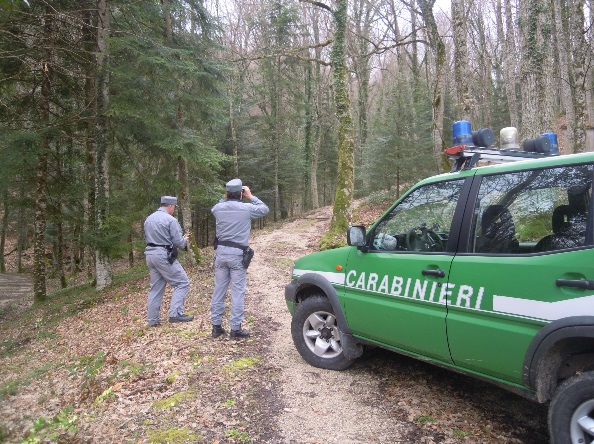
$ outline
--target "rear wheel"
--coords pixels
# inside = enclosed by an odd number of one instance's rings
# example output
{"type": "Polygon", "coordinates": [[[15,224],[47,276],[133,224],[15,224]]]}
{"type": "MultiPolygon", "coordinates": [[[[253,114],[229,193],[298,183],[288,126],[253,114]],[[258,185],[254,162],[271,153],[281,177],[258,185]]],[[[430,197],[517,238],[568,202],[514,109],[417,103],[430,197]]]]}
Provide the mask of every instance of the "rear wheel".
{"type": "Polygon", "coordinates": [[[341,336],[331,302],[324,296],[313,296],[300,303],[296,310],[291,323],[291,331],[294,343],[298,351],[305,361],[316,367],[333,370],[343,370],[349,367],[355,360],[345,358],[341,343],[341,336]]]}
{"type": "Polygon", "coordinates": [[[549,411],[549,430],[552,444],[588,444],[594,442],[594,372],[586,372],[571,378],[560,385],[551,403],[549,411]]]}

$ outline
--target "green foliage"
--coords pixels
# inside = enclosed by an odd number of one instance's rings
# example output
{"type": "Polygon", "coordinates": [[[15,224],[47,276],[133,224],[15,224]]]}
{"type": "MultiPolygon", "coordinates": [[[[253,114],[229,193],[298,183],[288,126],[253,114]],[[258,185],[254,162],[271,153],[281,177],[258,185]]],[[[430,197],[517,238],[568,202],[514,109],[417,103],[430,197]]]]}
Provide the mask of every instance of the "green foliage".
{"type": "Polygon", "coordinates": [[[241,358],[237,360],[230,362],[227,366],[229,369],[234,371],[248,369],[257,365],[262,361],[259,357],[244,357],[246,358],[241,358]]]}
{"type": "Polygon", "coordinates": [[[105,401],[116,397],[115,393],[113,393],[113,387],[110,387],[102,393],[97,397],[93,403],[94,406],[98,406],[102,405],[105,401]]]}
{"type": "Polygon", "coordinates": [[[192,392],[179,392],[172,396],[161,400],[155,401],[152,406],[155,410],[160,411],[168,411],[172,408],[185,401],[194,397],[196,395],[192,392]]]}
{"type": "Polygon", "coordinates": [[[252,441],[249,437],[249,435],[245,432],[241,432],[236,429],[232,429],[225,432],[225,436],[226,438],[230,438],[236,440],[241,443],[251,443],[252,441]]]}
{"type": "Polygon", "coordinates": [[[553,234],[549,212],[543,212],[536,215],[531,215],[528,217],[519,220],[516,225],[516,233],[518,238],[525,242],[528,241],[536,241],[550,234],[553,234]]]}
{"type": "MultiPolygon", "coordinates": [[[[244,113],[236,115],[237,142],[239,154],[239,175],[255,194],[269,205],[271,213],[285,217],[290,213],[293,200],[301,186],[306,166],[305,154],[299,134],[305,109],[304,92],[299,86],[302,81],[303,63],[296,58],[282,56],[299,36],[298,9],[296,3],[276,0],[268,0],[265,7],[253,17],[257,38],[271,55],[262,59],[257,68],[260,81],[252,85],[253,97],[245,98],[239,93],[234,94],[233,98],[237,108],[249,110],[251,106],[258,106],[260,113],[244,113]],[[277,196],[280,207],[276,209],[277,196]]],[[[235,173],[229,170],[230,164],[226,171],[227,177],[235,173]]],[[[237,82],[237,71],[233,76],[233,81],[237,82]]],[[[241,84],[237,89],[241,91],[241,84]]]]}
{"type": "Polygon", "coordinates": [[[33,422],[29,435],[26,439],[22,441],[22,444],[34,444],[42,442],[58,442],[58,437],[62,443],[67,439],[74,439],[78,430],[78,415],[74,414],[72,407],[68,407],[55,416],[50,421],[42,417],[33,422]]]}
{"type": "Polygon", "coordinates": [[[133,378],[144,373],[147,369],[144,364],[137,364],[131,363],[125,360],[118,362],[118,369],[112,377],[113,380],[119,377],[125,379],[129,378],[133,378]]]}
{"type": "Polygon", "coordinates": [[[86,381],[93,379],[98,374],[104,363],[106,357],[104,352],[98,352],[92,356],[83,356],[79,358],[79,363],[77,367],[82,370],[83,375],[86,381]]]}
{"type": "Polygon", "coordinates": [[[320,243],[320,250],[325,250],[337,248],[348,245],[346,243],[346,228],[344,229],[330,230],[322,235],[320,243]]]}
{"type": "Polygon", "coordinates": [[[13,351],[17,349],[19,345],[19,342],[14,338],[5,338],[0,344],[0,358],[3,358],[10,355],[13,351]]]}
{"type": "Polygon", "coordinates": [[[466,431],[458,429],[453,429],[452,432],[452,437],[457,438],[464,438],[470,436],[471,436],[474,434],[470,431],[466,431]]]}
{"type": "Polygon", "coordinates": [[[42,379],[50,368],[52,368],[52,364],[47,364],[42,366],[33,368],[33,369],[22,373],[20,376],[4,382],[0,387],[0,398],[9,398],[9,397],[17,394],[20,386],[28,386],[34,381],[42,379]]]}
{"type": "MultiPolygon", "coordinates": [[[[0,120],[5,123],[0,139],[0,187],[14,201],[33,212],[37,156],[49,146],[49,158],[47,188],[47,225],[46,240],[49,246],[68,242],[77,253],[89,247],[111,257],[126,257],[142,234],[138,223],[156,208],[159,196],[165,194],[178,195],[181,184],[176,179],[181,159],[188,163],[192,200],[212,200],[212,191],[221,164],[227,157],[217,150],[218,141],[225,137],[226,119],[225,89],[222,85],[225,67],[214,55],[218,50],[216,21],[208,13],[202,2],[170,1],[172,39],[166,39],[164,12],[159,2],[133,2],[118,0],[111,2],[111,39],[109,43],[110,93],[108,148],[109,201],[95,200],[96,185],[92,175],[99,164],[93,157],[94,135],[93,107],[96,97],[87,95],[94,87],[85,80],[96,80],[93,34],[86,31],[92,30],[97,17],[93,1],[84,8],[75,0],[58,0],[48,7],[42,2],[9,2],[13,7],[9,13],[0,10],[0,26],[8,32],[0,33],[0,49],[10,48],[10,56],[0,59],[0,120]],[[47,50],[52,53],[52,62],[47,67],[52,78],[49,94],[51,117],[47,128],[40,117],[41,98],[39,81],[47,50]],[[93,204],[100,204],[106,215],[99,231],[94,228],[93,204]],[[51,36],[44,34],[44,21],[52,21],[51,36]]],[[[21,217],[19,230],[31,230],[34,219],[21,217]]]]}
{"type": "Polygon", "coordinates": [[[151,444],[178,444],[202,442],[203,440],[202,436],[185,428],[179,429],[155,430],[147,430],[148,442],[151,444]]]}
{"type": "Polygon", "coordinates": [[[436,419],[433,417],[429,415],[424,414],[420,414],[415,417],[414,420],[420,424],[423,424],[436,422],[436,419]]]}
{"type": "Polygon", "coordinates": [[[420,85],[418,89],[405,78],[398,78],[391,82],[381,86],[386,89],[370,124],[370,146],[365,169],[359,173],[366,176],[365,182],[369,184],[364,194],[382,190],[393,190],[393,197],[397,197],[410,186],[423,178],[435,174],[435,163],[433,155],[430,126],[431,125],[430,102],[428,95],[420,93],[420,85]]]}

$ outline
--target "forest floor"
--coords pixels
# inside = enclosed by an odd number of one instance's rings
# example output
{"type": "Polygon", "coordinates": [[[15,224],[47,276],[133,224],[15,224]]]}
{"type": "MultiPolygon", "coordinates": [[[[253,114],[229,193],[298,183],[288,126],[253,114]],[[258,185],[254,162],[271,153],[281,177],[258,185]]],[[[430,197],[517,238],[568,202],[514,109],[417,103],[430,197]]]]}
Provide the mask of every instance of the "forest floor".
{"type": "MultiPolygon", "coordinates": [[[[253,232],[251,245],[257,253],[248,271],[245,325],[253,334],[246,340],[211,339],[209,309],[213,280],[211,249],[205,250],[202,264],[185,267],[192,284],[185,311],[195,315],[194,322],[147,328],[145,318],[148,272],[143,265],[122,274],[114,287],[98,293],[82,285],[51,294],[47,303],[33,306],[28,297],[0,306],[0,442],[125,443],[396,443],[547,443],[546,406],[537,405],[484,382],[380,349],[370,349],[348,371],[336,372],[313,368],[302,360],[293,345],[290,332],[290,316],[284,300],[284,287],[290,280],[291,261],[315,250],[330,220],[331,208],[324,208],[310,214],[253,232]]],[[[357,220],[369,224],[385,206],[360,209],[357,220]]],[[[171,291],[167,289],[161,313],[166,320],[171,291]]]]}

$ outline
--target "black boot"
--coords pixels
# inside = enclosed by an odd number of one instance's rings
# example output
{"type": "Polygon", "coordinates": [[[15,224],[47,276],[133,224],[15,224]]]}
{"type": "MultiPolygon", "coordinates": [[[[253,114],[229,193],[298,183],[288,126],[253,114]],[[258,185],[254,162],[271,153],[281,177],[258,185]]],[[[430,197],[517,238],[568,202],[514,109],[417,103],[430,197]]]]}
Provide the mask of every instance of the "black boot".
{"type": "Polygon", "coordinates": [[[215,338],[216,338],[222,335],[226,334],[226,330],[221,327],[223,326],[219,325],[213,325],[212,328],[212,337],[215,338]]]}
{"type": "Polygon", "coordinates": [[[241,325],[238,330],[236,330],[232,329],[230,333],[230,338],[233,339],[241,339],[249,337],[250,335],[249,331],[245,330],[241,330],[241,325]]]}
{"type": "Polygon", "coordinates": [[[169,317],[169,321],[170,323],[183,322],[189,322],[193,320],[195,316],[191,315],[180,315],[182,316],[173,317],[169,317]]]}

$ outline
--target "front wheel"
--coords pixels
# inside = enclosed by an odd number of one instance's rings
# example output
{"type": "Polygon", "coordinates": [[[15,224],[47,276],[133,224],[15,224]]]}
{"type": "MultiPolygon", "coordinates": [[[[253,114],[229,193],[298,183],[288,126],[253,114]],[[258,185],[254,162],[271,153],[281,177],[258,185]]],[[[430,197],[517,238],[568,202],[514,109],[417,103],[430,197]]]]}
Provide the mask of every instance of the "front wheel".
{"type": "Polygon", "coordinates": [[[294,343],[298,351],[304,360],[315,367],[333,370],[343,370],[349,367],[355,360],[345,358],[341,343],[341,336],[331,303],[325,296],[313,296],[300,303],[296,310],[291,323],[291,331],[294,343]]]}
{"type": "Polygon", "coordinates": [[[551,403],[549,411],[549,429],[552,444],[588,444],[594,442],[594,372],[585,372],[569,379],[559,386],[551,403]]]}

